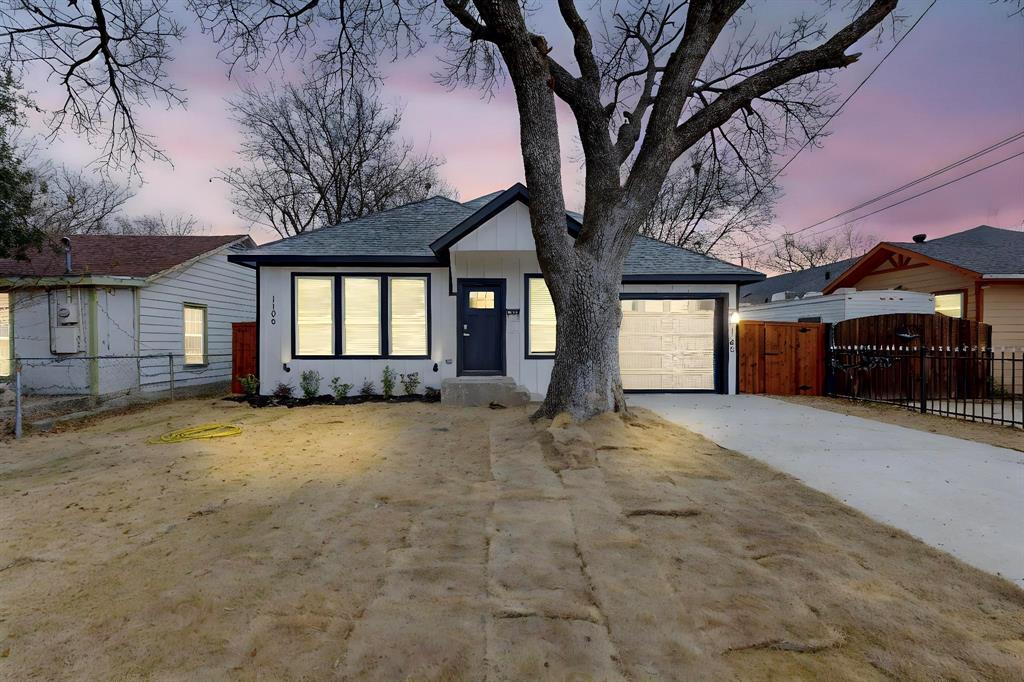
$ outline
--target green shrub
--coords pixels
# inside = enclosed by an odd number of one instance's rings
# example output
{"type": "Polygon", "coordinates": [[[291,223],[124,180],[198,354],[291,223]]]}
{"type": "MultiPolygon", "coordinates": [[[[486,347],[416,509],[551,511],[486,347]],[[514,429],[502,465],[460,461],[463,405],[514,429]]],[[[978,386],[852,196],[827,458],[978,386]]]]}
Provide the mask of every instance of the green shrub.
{"type": "Polygon", "coordinates": [[[260,383],[259,379],[254,374],[247,374],[249,375],[237,377],[245,395],[250,397],[258,395],[260,383]]]}
{"type": "Polygon", "coordinates": [[[289,384],[279,382],[276,386],[273,392],[273,396],[276,398],[289,398],[293,397],[294,388],[289,384]]]}
{"type": "Polygon", "coordinates": [[[353,387],[352,384],[341,382],[340,378],[335,377],[331,381],[331,389],[336,399],[340,400],[341,399],[346,398],[353,387]]]}
{"type": "Polygon", "coordinates": [[[315,370],[307,370],[302,372],[300,379],[300,387],[305,398],[309,399],[317,397],[319,394],[322,378],[319,372],[315,370]]]}
{"type": "Polygon", "coordinates": [[[419,372],[414,372],[407,375],[405,374],[400,374],[400,381],[405,395],[415,395],[421,382],[420,381],[419,372]]]}
{"type": "Polygon", "coordinates": [[[382,371],[382,388],[383,394],[386,399],[391,398],[394,394],[396,375],[395,371],[387,364],[382,371]]]}
{"type": "Polygon", "coordinates": [[[375,395],[375,387],[372,381],[366,379],[361,386],[359,392],[360,396],[369,397],[375,395]]]}

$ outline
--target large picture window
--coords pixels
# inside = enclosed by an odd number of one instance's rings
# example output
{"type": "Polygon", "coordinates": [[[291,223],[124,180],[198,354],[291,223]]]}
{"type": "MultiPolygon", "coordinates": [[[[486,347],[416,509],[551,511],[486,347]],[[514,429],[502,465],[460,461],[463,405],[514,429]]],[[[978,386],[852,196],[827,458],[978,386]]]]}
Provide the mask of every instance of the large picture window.
{"type": "Polygon", "coordinates": [[[342,325],[343,329],[342,354],[349,356],[381,356],[381,282],[379,277],[364,277],[344,276],[342,280],[342,325]]]}
{"type": "Polygon", "coordinates": [[[556,317],[552,298],[543,278],[539,276],[528,276],[527,281],[527,315],[528,319],[527,340],[527,356],[551,356],[555,354],[556,340],[556,317]]]}
{"type": "Polygon", "coordinates": [[[206,365],[207,335],[207,311],[205,306],[184,304],[184,365],[206,365]]]}
{"type": "Polygon", "coordinates": [[[12,349],[11,336],[12,336],[10,295],[5,292],[0,292],[0,377],[9,377],[12,373],[12,349]]]}
{"type": "Polygon", "coordinates": [[[334,277],[303,276],[295,278],[295,353],[299,356],[334,356],[334,277]]]}
{"type": "Polygon", "coordinates": [[[338,358],[342,357],[421,358],[430,356],[430,339],[429,274],[390,275],[382,273],[366,274],[293,274],[294,290],[293,314],[295,327],[294,356],[300,357],[338,358]]]}
{"type": "Polygon", "coordinates": [[[414,278],[390,278],[389,303],[389,356],[426,356],[428,352],[427,299],[427,278],[418,277],[414,278]]]}

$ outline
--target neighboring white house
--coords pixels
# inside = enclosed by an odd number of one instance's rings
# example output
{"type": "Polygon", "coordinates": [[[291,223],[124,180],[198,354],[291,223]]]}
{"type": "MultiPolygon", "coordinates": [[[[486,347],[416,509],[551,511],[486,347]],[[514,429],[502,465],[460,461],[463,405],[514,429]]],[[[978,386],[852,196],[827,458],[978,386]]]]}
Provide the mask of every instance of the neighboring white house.
{"type": "Polygon", "coordinates": [[[227,256],[255,246],[247,235],[189,236],[131,236],[87,235],[70,237],[62,248],[45,247],[25,260],[0,259],[0,380],[10,379],[16,365],[21,367],[25,393],[102,396],[169,389],[173,372],[175,388],[226,382],[231,378],[231,322],[255,320],[255,275],[228,263],[227,256]]]}
{"type": "Polygon", "coordinates": [[[771,302],[741,306],[741,315],[744,320],[834,323],[857,318],[878,315],[904,313],[935,314],[935,295],[921,292],[890,290],[857,291],[851,290],[840,290],[833,294],[823,295],[819,292],[809,292],[802,295],[790,297],[788,291],[774,294],[771,302]]]}
{"type": "MultiPolygon", "coordinates": [[[[258,283],[258,363],[262,393],[270,393],[279,382],[297,386],[300,372],[313,368],[326,382],[336,377],[357,387],[366,379],[378,383],[385,365],[400,373],[419,372],[425,386],[439,387],[443,379],[459,376],[510,376],[536,396],[546,392],[555,349],[555,319],[550,296],[542,278],[530,226],[527,188],[519,185],[462,204],[439,196],[230,255],[228,260],[255,269],[258,283]]],[[[761,280],[760,273],[651,239],[637,237],[627,258],[622,287],[621,370],[625,390],[736,392],[735,325],[728,320],[737,307],[739,284],[761,280]]],[[[567,214],[567,230],[573,235],[580,225],[578,215],[567,214]]]]}

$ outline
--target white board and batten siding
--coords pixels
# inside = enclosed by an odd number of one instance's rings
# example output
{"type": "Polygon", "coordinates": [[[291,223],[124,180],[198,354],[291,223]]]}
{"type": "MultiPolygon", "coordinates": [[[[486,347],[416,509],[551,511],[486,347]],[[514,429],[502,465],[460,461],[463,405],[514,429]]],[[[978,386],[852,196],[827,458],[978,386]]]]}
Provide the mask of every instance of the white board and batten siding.
{"type": "Polygon", "coordinates": [[[207,256],[160,277],[139,291],[139,319],[138,354],[159,356],[140,360],[142,390],[166,390],[170,380],[169,354],[173,356],[175,386],[186,386],[227,381],[231,380],[232,323],[256,320],[256,284],[255,271],[227,262],[227,254],[244,249],[235,246],[207,256]],[[184,304],[206,306],[207,336],[207,365],[198,367],[185,367],[183,362],[184,344],[184,304]]]}

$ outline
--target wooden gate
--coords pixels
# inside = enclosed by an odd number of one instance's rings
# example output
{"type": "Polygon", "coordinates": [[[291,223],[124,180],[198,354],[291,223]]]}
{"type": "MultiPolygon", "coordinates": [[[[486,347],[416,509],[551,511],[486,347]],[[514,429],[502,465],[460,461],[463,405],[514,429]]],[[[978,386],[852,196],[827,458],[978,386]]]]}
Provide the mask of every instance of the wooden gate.
{"type": "Polygon", "coordinates": [[[826,325],[819,323],[808,323],[741,321],[739,325],[739,349],[740,393],[761,393],[773,395],[822,395],[824,385],[825,331],[826,325]]]}
{"type": "Polygon", "coordinates": [[[257,331],[256,322],[234,322],[232,326],[232,368],[231,391],[238,394],[244,392],[238,378],[257,373],[257,331]]]}

